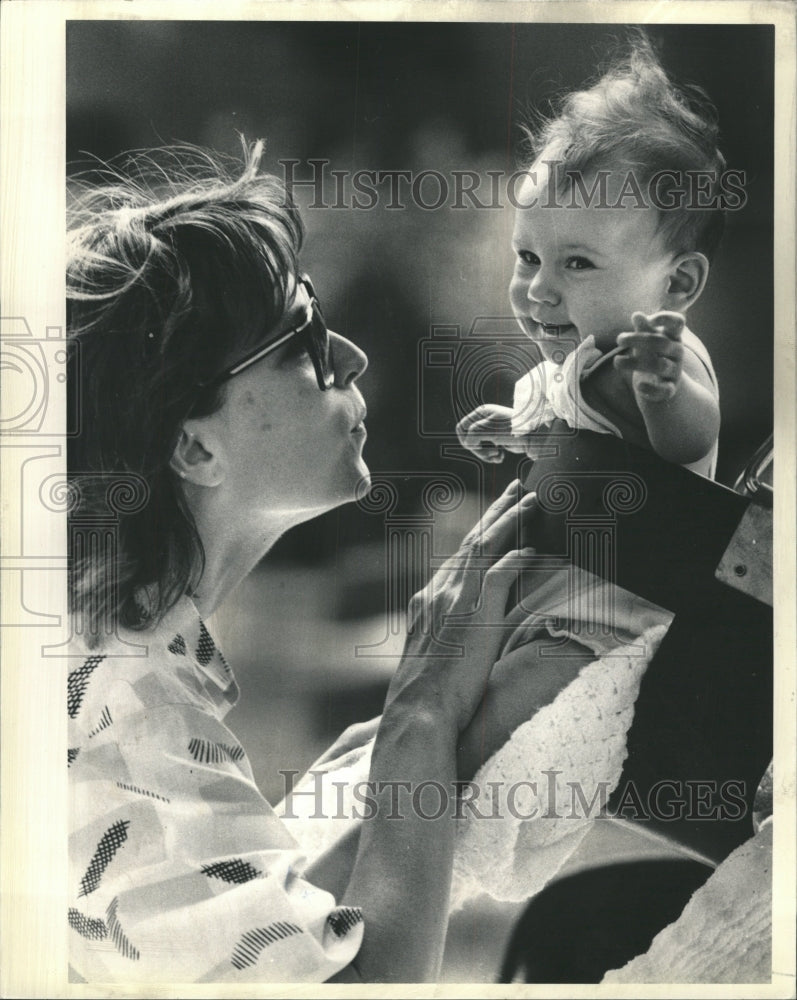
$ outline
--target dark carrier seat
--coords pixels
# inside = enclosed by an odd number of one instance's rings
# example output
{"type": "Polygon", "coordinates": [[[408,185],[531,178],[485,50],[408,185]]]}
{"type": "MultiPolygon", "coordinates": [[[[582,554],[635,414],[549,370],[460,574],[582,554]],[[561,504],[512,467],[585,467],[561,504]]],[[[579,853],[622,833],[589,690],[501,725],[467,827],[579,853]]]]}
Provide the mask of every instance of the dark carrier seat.
{"type": "Polygon", "coordinates": [[[612,436],[553,427],[549,457],[536,459],[524,485],[538,494],[540,509],[533,522],[533,544],[540,555],[558,555],[674,613],[673,623],[644,675],[628,740],[628,756],[620,784],[609,801],[609,808],[718,863],[752,834],[752,810],[756,788],[772,756],[772,628],[771,585],[772,517],[767,506],[670,463],[612,436]],[[638,804],[657,796],[673,818],[639,814],[638,804]],[[679,795],[685,805],[674,809],[668,807],[679,795]]]}
{"type": "Polygon", "coordinates": [[[598,864],[557,879],[531,900],[512,933],[498,978],[502,982],[600,982],[605,972],[646,951],[656,933],[677,918],[691,896],[730,852],[752,836],[755,792],[772,756],[772,491],[759,474],[771,455],[771,439],[757,452],[735,486],[747,497],[668,463],[617,438],[555,425],[546,445],[548,456],[535,460],[524,486],[537,492],[541,505],[528,534],[539,556],[564,556],[575,574],[584,569],[673,612],[675,619],[644,674],[627,743],[628,755],[620,782],[609,801],[607,810],[666,839],[673,852],[670,857],[598,864]],[[646,807],[662,783],[685,804],[683,812],[668,820],[652,814],[646,807]],[[636,815],[640,803],[646,815],[636,815]]]}

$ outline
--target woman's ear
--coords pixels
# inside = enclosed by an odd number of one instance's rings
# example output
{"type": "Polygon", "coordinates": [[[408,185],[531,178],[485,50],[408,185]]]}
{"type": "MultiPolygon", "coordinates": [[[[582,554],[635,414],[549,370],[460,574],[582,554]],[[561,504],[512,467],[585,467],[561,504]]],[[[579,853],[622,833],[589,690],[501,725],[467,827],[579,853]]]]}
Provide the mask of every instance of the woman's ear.
{"type": "Polygon", "coordinates": [[[209,434],[201,427],[190,428],[186,423],[182,429],[170,461],[170,466],[181,479],[199,486],[210,487],[218,486],[223,480],[223,467],[209,434]]]}
{"type": "Polygon", "coordinates": [[[680,312],[685,312],[698,299],[704,288],[708,277],[710,266],[707,257],[702,253],[695,251],[678,255],[671,264],[667,293],[666,308],[680,312]]]}

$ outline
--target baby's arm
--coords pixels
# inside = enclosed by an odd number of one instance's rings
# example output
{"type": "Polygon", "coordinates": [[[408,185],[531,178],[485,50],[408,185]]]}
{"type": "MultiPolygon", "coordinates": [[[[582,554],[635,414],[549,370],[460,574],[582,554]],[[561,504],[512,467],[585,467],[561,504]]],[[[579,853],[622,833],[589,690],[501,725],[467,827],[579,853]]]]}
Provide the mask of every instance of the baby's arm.
{"type": "Polygon", "coordinates": [[[614,364],[631,387],[653,449],[666,460],[681,464],[698,461],[710,451],[719,433],[720,413],[716,391],[704,365],[695,353],[681,342],[685,321],[680,313],[660,312],[649,317],[641,313],[633,313],[634,332],[619,334],[616,344],[623,349],[623,354],[614,359],[614,364]]]}
{"type": "Polygon", "coordinates": [[[492,404],[486,404],[478,407],[460,420],[456,429],[460,444],[486,462],[501,463],[504,451],[508,451],[522,454],[524,450],[523,444],[512,432],[512,410],[508,407],[492,404]]]}

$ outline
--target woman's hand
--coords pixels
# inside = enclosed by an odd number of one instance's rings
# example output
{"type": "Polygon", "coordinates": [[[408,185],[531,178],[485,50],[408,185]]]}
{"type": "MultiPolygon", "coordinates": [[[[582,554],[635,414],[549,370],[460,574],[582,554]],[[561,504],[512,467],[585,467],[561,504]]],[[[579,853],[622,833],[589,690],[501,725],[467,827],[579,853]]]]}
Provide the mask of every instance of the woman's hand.
{"type": "Polygon", "coordinates": [[[425,588],[411,599],[408,616],[408,632],[401,663],[390,685],[386,703],[386,717],[402,709],[434,713],[443,725],[450,725],[452,740],[468,724],[482,699],[491,670],[507,631],[506,609],[509,593],[533,549],[506,549],[516,539],[521,522],[537,507],[535,494],[522,495],[519,481],[515,480],[465,538],[456,554],[450,557],[425,588]]]}
{"type": "Polygon", "coordinates": [[[359,954],[342,976],[365,982],[382,981],[415,982],[436,980],[443,954],[454,847],[456,785],[458,737],[477,709],[505,633],[507,598],[524,558],[517,550],[508,551],[520,521],[537,504],[533,495],[520,499],[520,482],[513,482],[432,580],[411,602],[406,643],[402,659],[392,681],[372,753],[369,780],[375,812],[361,827],[355,860],[342,903],[361,906],[365,916],[364,940],[359,954]],[[425,813],[421,793],[434,785],[443,809],[425,813]]]}

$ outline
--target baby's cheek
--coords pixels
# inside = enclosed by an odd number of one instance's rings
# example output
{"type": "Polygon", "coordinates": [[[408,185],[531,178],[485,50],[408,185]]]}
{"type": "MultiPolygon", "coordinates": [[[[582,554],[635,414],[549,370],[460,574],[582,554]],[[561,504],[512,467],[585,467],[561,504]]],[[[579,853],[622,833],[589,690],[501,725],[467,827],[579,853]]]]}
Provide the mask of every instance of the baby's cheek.
{"type": "Polygon", "coordinates": [[[526,298],[525,291],[526,283],[522,281],[516,270],[509,284],[508,292],[510,303],[515,307],[524,303],[526,298]]]}

